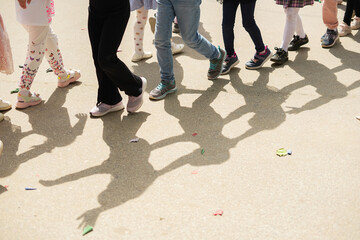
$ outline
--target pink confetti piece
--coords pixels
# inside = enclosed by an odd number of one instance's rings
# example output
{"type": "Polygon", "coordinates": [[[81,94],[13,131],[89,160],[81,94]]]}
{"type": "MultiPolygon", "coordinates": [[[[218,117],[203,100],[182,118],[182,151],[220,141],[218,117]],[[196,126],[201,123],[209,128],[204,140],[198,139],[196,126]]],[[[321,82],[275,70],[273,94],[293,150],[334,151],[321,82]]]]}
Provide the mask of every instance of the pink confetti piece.
{"type": "Polygon", "coordinates": [[[197,136],[197,133],[193,133],[192,136],[195,136],[193,137],[197,136]]]}
{"type": "Polygon", "coordinates": [[[191,174],[198,174],[198,171],[194,170],[194,172],[193,170],[191,174]]]}
{"type": "Polygon", "coordinates": [[[86,28],[81,28],[81,30],[86,30],[86,28]]]}
{"type": "Polygon", "coordinates": [[[7,189],[9,186],[7,185],[3,186],[7,189]]]}
{"type": "Polygon", "coordinates": [[[212,215],[216,216],[218,215],[222,216],[223,214],[223,210],[218,210],[212,215]]]}

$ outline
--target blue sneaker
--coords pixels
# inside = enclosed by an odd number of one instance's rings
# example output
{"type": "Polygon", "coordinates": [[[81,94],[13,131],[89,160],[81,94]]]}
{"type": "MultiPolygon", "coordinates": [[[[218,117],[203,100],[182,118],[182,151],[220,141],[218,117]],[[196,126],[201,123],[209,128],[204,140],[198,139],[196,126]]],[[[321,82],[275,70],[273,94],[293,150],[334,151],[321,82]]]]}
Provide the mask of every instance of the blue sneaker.
{"type": "Polygon", "coordinates": [[[227,56],[224,62],[221,75],[228,74],[232,68],[238,64],[239,62],[239,60],[235,52],[232,56],[227,55],[227,56]]]}
{"type": "Polygon", "coordinates": [[[322,43],[322,47],[325,48],[330,48],[335,45],[336,41],[339,39],[339,35],[337,29],[333,30],[327,29],[327,30],[324,36],[323,35],[322,43]]]}
{"type": "Polygon", "coordinates": [[[224,61],[226,57],[226,50],[219,47],[218,48],[220,52],[220,57],[215,59],[210,60],[210,67],[207,74],[208,79],[211,80],[215,79],[219,77],[222,71],[224,61]]]}
{"type": "Polygon", "coordinates": [[[265,46],[265,50],[266,50],[264,54],[255,53],[254,58],[249,61],[245,64],[246,69],[253,70],[261,68],[267,60],[268,61],[271,57],[271,51],[267,48],[269,47],[265,46]]]}
{"type": "Polygon", "coordinates": [[[165,98],[167,94],[175,92],[177,90],[176,86],[175,81],[169,82],[171,83],[166,83],[165,81],[161,81],[156,88],[151,91],[149,95],[149,98],[153,100],[159,100],[165,98]]]}

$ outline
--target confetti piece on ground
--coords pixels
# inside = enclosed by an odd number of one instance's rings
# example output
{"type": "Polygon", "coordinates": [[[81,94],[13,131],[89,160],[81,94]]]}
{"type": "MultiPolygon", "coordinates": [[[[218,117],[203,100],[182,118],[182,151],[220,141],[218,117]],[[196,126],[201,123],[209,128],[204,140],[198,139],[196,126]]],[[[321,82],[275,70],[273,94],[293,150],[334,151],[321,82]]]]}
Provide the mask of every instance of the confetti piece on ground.
{"type": "Polygon", "coordinates": [[[54,71],[50,68],[49,67],[46,71],[46,73],[52,72],[54,71]]]}
{"type": "Polygon", "coordinates": [[[93,227],[92,227],[88,225],[88,226],[85,227],[83,231],[83,236],[92,231],[93,231],[93,227]]]}
{"type": "Polygon", "coordinates": [[[356,116],[356,119],[359,120],[360,120],[360,116],[356,116]]]}
{"type": "Polygon", "coordinates": [[[212,215],[216,216],[218,215],[222,216],[223,214],[223,210],[218,210],[212,215]]]}
{"type": "Polygon", "coordinates": [[[284,156],[288,155],[288,153],[286,149],[282,148],[281,148],[276,151],[276,155],[281,156],[279,157],[284,156]]]}
{"type": "Polygon", "coordinates": [[[292,155],[292,150],[290,148],[287,152],[288,155],[292,155]]]}
{"type": "Polygon", "coordinates": [[[197,136],[197,133],[193,133],[192,136],[197,136]]]}
{"type": "Polygon", "coordinates": [[[122,50],[120,49],[118,49],[117,52],[122,52],[122,50]]]}
{"type": "Polygon", "coordinates": [[[201,151],[202,156],[204,154],[205,150],[203,148],[201,151]]]}
{"type": "Polygon", "coordinates": [[[86,30],[86,28],[81,28],[81,30],[86,30]]]}
{"type": "Polygon", "coordinates": [[[133,143],[137,143],[139,140],[139,138],[135,138],[133,139],[132,139],[128,142],[133,143]]]}
{"type": "Polygon", "coordinates": [[[193,170],[191,174],[198,174],[198,171],[194,170],[194,172],[193,170]]]}
{"type": "Polygon", "coordinates": [[[18,66],[19,68],[23,68],[23,66],[21,65],[18,66]]]}
{"type": "Polygon", "coordinates": [[[15,88],[17,89],[11,91],[10,93],[12,94],[17,93],[19,92],[19,88],[15,88]]]}
{"type": "Polygon", "coordinates": [[[3,187],[7,188],[10,186],[6,185],[3,187]]]}
{"type": "Polygon", "coordinates": [[[26,187],[25,190],[36,190],[36,188],[26,187]]]}

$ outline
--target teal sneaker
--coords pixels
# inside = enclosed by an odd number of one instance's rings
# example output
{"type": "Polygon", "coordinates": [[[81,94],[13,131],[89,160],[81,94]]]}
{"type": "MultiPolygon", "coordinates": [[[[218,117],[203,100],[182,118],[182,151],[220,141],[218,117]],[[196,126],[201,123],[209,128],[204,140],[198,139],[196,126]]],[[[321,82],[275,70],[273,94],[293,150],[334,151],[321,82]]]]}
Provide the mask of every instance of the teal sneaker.
{"type": "Polygon", "coordinates": [[[219,77],[222,71],[224,61],[226,57],[226,50],[219,47],[218,48],[220,52],[220,56],[219,58],[210,60],[210,67],[207,75],[209,80],[211,80],[215,79],[219,77]]]}
{"type": "Polygon", "coordinates": [[[166,83],[165,81],[161,81],[156,88],[151,91],[149,95],[149,98],[152,100],[159,100],[165,98],[167,94],[175,92],[177,90],[176,86],[175,81],[169,82],[171,83],[166,83]]]}

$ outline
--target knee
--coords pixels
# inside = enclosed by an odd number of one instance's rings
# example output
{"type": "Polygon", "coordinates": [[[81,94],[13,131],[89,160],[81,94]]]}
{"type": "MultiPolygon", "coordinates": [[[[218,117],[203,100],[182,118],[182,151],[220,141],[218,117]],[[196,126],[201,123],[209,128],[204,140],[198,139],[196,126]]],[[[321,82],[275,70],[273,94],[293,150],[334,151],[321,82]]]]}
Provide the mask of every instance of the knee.
{"type": "Polygon", "coordinates": [[[256,19],[248,19],[250,20],[243,21],[243,26],[246,31],[250,31],[252,28],[257,27],[255,20],[256,19]]]}
{"type": "Polygon", "coordinates": [[[199,46],[201,42],[201,38],[199,33],[197,33],[192,36],[186,36],[186,38],[183,34],[183,41],[191,48],[195,48],[199,46]]]}
{"type": "Polygon", "coordinates": [[[101,69],[105,71],[108,69],[110,69],[112,65],[116,64],[117,58],[117,56],[112,54],[109,54],[105,55],[99,55],[97,61],[98,59],[98,63],[101,69]]]}

